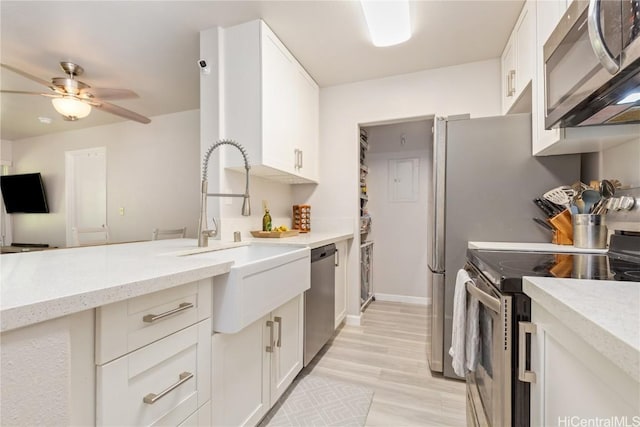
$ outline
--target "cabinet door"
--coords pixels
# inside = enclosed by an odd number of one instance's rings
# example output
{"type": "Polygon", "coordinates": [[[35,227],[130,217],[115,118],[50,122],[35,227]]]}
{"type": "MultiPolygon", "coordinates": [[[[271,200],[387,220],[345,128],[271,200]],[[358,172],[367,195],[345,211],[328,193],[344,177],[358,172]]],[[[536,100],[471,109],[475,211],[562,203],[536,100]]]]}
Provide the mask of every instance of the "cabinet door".
{"type": "MultiPolygon", "coordinates": [[[[274,329],[273,352],[271,352],[271,404],[273,405],[293,381],[303,366],[303,338],[304,330],[303,326],[304,312],[303,295],[301,294],[272,312],[272,318],[274,329]]],[[[271,331],[267,331],[265,345],[269,345],[271,331]]]]}
{"type": "Polygon", "coordinates": [[[532,370],[536,375],[536,380],[531,385],[531,425],[570,425],[577,419],[625,419],[630,423],[638,413],[638,403],[640,399],[640,384],[597,351],[555,317],[535,302],[532,302],[532,321],[536,326],[536,333],[532,336],[531,363],[532,370]]]}
{"type": "Polygon", "coordinates": [[[507,114],[515,99],[515,89],[516,57],[515,46],[513,34],[512,34],[505,48],[501,57],[501,77],[502,99],[502,113],[507,114]]]}
{"type": "Polygon", "coordinates": [[[535,6],[532,1],[527,1],[524,6],[520,16],[515,27],[516,70],[515,81],[516,97],[523,92],[525,88],[532,78],[534,66],[535,54],[535,33],[534,29],[535,21],[535,6]]]}
{"type": "Polygon", "coordinates": [[[294,135],[293,131],[297,125],[295,118],[297,109],[295,98],[295,86],[296,72],[295,65],[283,46],[267,28],[261,23],[262,53],[262,82],[263,86],[262,109],[263,142],[262,153],[262,160],[264,165],[273,167],[289,173],[296,173],[296,159],[294,151],[294,135]]]}
{"type": "Polygon", "coordinates": [[[212,415],[213,425],[220,426],[253,426],[265,415],[270,406],[269,395],[269,356],[263,344],[263,335],[266,322],[269,318],[265,316],[235,334],[213,334],[212,341],[213,371],[212,376],[212,415]]]}
{"type": "Polygon", "coordinates": [[[346,267],[347,263],[347,250],[348,246],[347,241],[339,241],[341,242],[336,242],[337,254],[336,258],[337,262],[335,273],[335,328],[337,328],[346,316],[347,300],[347,271],[346,267]]]}
{"type": "Polygon", "coordinates": [[[296,94],[296,110],[294,114],[296,118],[292,124],[295,139],[294,146],[299,152],[296,166],[297,174],[302,177],[315,181],[318,179],[318,156],[319,120],[319,90],[317,85],[306,73],[303,68],[296,64],[295,88],[296,94]]]}

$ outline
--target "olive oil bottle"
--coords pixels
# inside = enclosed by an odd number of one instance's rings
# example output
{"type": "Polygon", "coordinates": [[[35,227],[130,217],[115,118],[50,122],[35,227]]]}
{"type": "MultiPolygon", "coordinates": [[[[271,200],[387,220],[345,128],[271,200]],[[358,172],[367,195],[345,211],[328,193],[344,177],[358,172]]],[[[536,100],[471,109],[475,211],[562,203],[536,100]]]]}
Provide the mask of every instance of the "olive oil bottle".
{"type": "Polygon", "coordinates": [[[266,232],[272,231],[272,219],[270,214],[269,211],[266,200],[263,200],[263,205],[264,215],[262,221],[262,231],[268,231],[266,232]]]}

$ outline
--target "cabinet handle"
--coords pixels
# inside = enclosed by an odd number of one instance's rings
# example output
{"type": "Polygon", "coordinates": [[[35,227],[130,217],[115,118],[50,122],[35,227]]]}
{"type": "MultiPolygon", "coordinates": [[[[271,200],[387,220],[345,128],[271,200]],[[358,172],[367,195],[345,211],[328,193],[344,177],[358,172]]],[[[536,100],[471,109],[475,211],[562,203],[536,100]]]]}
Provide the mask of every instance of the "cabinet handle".
{"type": "Polygon", "coordinates": [[[282,329],[282,318],[278,316],[274,317],[274,319],[278,326],[278,335],[276,343],[276,345],[279,349],[281,347],[282,329]]]}
{"type": "Polygon", "coordinates": [[[335,257],[335,264],[334,262],[335,267],[339,267],[340,266],[339,257],[339,250],[340,249],[336,248],[335,257]]]}
{"type": "Polygon", "coordinates": [[[516,91],[515,86],[515,79],[516,71],[514,70],[510,70],[508,76],[508,91],[507,96],[510,97],[514,95],[516,91]]]}
{"type": "Polygon", "coordinates": [[[526,334],[535,335],[538,329],[534,323],[522,321],[518,322],[519,328],[519,333],[518,337],[519,341],[518,346],[518,379],[523,382],[534,383],[536,382],[536,373],[532,371],[526,370],[526,334]]]}
{"type": "Polygon", "coordinates": [[[143,402],[147,404],[153,404],[184,383],[194,377],[193,373],[188,372],[184,372],[179,375],[179,381],[169,387],[158,394],[151,393],[146,395],[143,399],[143,402]]]}
{"type": "Polygon", "coordinates": [[[270,320],[269,319],[266,323],[267,327],[269,327],[270,331],[269,345],[265,347],[266,352],[272,353],[274,350],[274,322],[270,320]]]}
{"type": "Polygon", "coordinates": [[[151,323],[164,318],[180,312],[194,307],[193,303],[188,303],[184,302],[186,303],[182,303],[176,308],[163,313],[157,315],[153,314],[148,314],[143,317],[143,321],[147,323],[151,323]]]}
{"type": "Polygon", "coordinates": [[[294,148],[294,168],[297,169],[299,168],[299,154],[300,150],[296,148],[295,150],[294,148]]]}
{"type": "Polygon", "coordinates": [[[303,167],[303,150],[299,150],[299,169],[302,169],[303,167]]]}

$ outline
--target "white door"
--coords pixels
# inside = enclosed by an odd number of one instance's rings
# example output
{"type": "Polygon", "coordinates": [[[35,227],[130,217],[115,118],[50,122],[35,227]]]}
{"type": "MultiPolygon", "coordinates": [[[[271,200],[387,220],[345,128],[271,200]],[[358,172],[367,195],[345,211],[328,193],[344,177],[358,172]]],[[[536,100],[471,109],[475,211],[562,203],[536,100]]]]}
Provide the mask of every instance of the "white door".
{"type": "Polygon", "coordinates": [[[67,246],[71,246],[73,241],[72,227],[97,227],[107,224],[106,189],[106,146],[87,149],[70,151],[65,152],[66,219],[66,238],[67,246]]]}

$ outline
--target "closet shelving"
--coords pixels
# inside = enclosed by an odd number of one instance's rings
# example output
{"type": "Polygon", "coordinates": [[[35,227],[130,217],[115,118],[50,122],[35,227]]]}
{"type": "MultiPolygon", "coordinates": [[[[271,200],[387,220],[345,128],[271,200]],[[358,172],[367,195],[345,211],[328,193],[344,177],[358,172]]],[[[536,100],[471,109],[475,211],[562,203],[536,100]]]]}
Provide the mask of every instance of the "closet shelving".
{"type": "Polygon", "coordinates": [[[360,167],[359,165],[360,189],[359,199],[360,207],[360,265],[361,269],[360,280],[360,290],[361,310],[364,310],[367,305],[375,299],[373,292],[372,277],[373,242],[366,239],[367,235],[371,230],[371,218],[368,212],[367,205],[368,200],[367,185],[367,178],[369,171],[366,161],[366,154],[369,149],[368,136],[366,129],[360,129],[360,167]]]}

